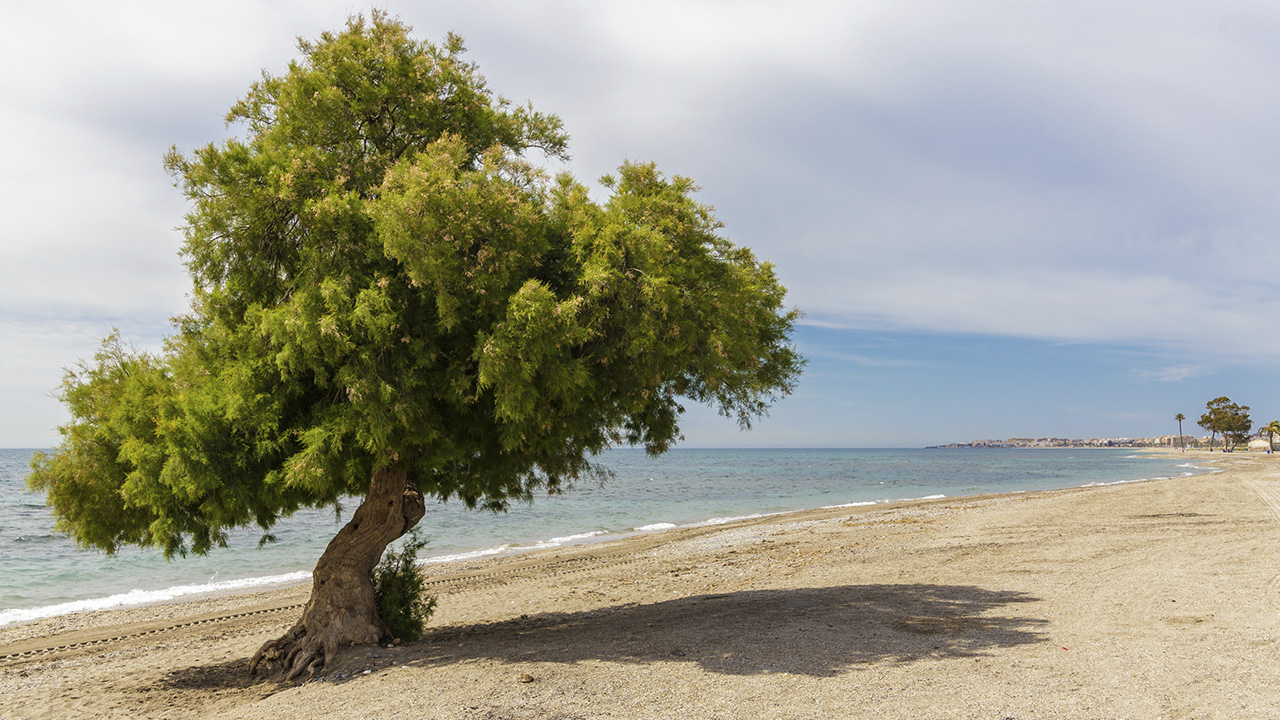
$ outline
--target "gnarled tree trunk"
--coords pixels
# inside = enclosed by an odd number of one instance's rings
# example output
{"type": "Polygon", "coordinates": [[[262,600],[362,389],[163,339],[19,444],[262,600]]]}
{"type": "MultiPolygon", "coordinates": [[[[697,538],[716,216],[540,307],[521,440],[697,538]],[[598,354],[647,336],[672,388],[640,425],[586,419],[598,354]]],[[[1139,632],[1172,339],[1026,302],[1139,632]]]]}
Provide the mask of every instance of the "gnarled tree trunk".
{"type": "Polygon", "coordinates": [[[388,632],[377,611],[371,576],[387,545],[410,530],[425,515],[425,503],[417,484],[406,472],[393,467],[373,472],[367,495],[351,519],[330,542],[314,568],[312,593],[300,619],[285,635],[262,646],[252,659],[250,671],[255,672],[260,664],[276,667],[290,679],[313,674],[342,646],[375,643],[388,638],[388,632]]]}

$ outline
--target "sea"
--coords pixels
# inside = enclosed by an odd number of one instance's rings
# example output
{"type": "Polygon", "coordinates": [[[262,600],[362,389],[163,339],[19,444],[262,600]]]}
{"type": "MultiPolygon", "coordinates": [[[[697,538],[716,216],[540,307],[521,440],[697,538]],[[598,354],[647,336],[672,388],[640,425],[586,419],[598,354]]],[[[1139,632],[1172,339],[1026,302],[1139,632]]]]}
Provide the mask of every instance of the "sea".
{"type": "MultiPolygon", "coordinates": [[[[913,499],[1030,491],[1158,479],[1212,471],[1208,464],[1170,455],[1145,455],[1129,449],[675,449],[655,459],[639,449],[614,449],[596,459],[614,473],[608,483],[582,483],[561,494],[537,496],[531,504],[515,503],[504,513],[468,510],[459,502],[428,502],[427,514],[418,527],[429,544],[418,556],[426,563],[443,563],[616,538],[685,526],[712,525],[739,519],[812,508],[863,505],[913,499]]],[[[73,541],[55,531],[53,516],[42,494],[28,491],[25,483],[34,449],[0,449],[0,626],[69,613],[141,605],[207,594],[305,582],[328,541],[359,503],[351,498],[341,510],[305,510],[281,521],[272,531],[277,542],[262,544],[260,528],[237,529],[224,549],[168,561],[156,550],[126,548],[111,557],[99,551],[78,549],[73,541]]]]}

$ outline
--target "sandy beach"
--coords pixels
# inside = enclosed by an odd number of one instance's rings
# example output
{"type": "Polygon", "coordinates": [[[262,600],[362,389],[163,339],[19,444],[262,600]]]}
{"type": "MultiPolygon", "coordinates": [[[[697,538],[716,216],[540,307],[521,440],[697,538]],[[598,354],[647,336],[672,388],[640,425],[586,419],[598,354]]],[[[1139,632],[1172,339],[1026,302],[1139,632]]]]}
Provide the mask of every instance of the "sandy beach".
{"type": "Polygon", "coordinates": [[[1187,452],[1188,460],[1214,461],[1223,473],[1069,490],[817,510],[429,569],[439,608],[423,641],[397,647],[355,647],[310,682],[289,684],[247,676],[248,657],[265,641],[288,629],[306,598],[306,587],[43,620],[0,629],[0,718],[442,718],[538,720],[596,718],[1280,718],[1280,457],[1187,452]]]}

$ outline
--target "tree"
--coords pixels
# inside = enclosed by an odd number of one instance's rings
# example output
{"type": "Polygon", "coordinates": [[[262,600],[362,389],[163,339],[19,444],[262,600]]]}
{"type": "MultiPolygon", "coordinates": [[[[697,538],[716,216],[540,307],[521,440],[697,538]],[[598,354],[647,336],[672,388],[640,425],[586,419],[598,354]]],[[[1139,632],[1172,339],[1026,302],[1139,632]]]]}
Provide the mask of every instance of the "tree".
{"type": "Polygon", "coordinates": [[[1179,445],[1182,452],[1185,452],[1185,443],[1182,428],[1182,422],[1186,419],[1185,415],[1181,413],[1177,413],[1173,418],[1178,422],[1179,432],[1179,445]]]}
{"type": "Polygon", "coordinates": [[[1229,442],[1228,450],[1232,449],[1239,444],[1247,444],[1251,436],[1253,423],[1248,413],[1249,407],[1232,403],[1226,408],[1221,431],[1225,441],[1229,442]]]}
{"type": "Polygon", "coordinates": [[[1274,452],[1274,436],[1280,433],[1280,420],[1273,420],[1259,430],[1259,437],[1267,436],[1269,451],[1274,452]]]}
{"type": "Polygon", "coordinates": [[[1211,433],[1211,437],[1209,449],[1212,452],[1218,429],[1218,421],[1214,409],[1215,403],[1224,402],[1229,402],[1229,398],[1221,397],[1207,403],[1207,412],[1203,414],[1197,423],[1199,426],[1211,433]]]}
{"type": "Polygon", "coordinates": [[[1226,396],[1213,399],[1206,404],[1206,411],[1198,422],[1199,425],[1212,433],[1211,438],[1210,451],[1213,446],[1213,437],[1220,432],[1223,436],[1225,449],[1233,449],[1236,444],[1247,442],[1252,428],[1252,421],[1248,415],[1249,407],[1235,404],[1226,396]]]}
{"type": "Polygon", "coordinates": [[[1197,424],[1211,433],[1211,438],[1209,450],[1212,451],[1217,434],[1222,430],[1224,409],[1230,402],[1229,398],[1224,396],[1213,399],[1206,404],[1206,412],[1202,415],[1197,424]]]}
{"type": "Polygon", "coordinates": [[[302,56],[281,76],[265,75],[227,115],[245,135],[167,157],[167,166],[190,202],[183,253],[193,284],[191,306],[160,353],[136,352],[114,334],[95,357],[67,373],[60,395],[72,415],[58,448],[35,459],[29,483],[47,492],[61,529],[83,545],[112,552],[122,545],[159,546],[169,556],[204,552],[224,542],[229,528],[254,524],[267,531],[277,519],[304,507],[336,506],[347,495],[364,499],[315,565],[311,598],[293,629],[260,649],[250,665],[279,667],[291,677],[314,672],[342,646],[375,642],[388,636],[376,609],[370,575],[387,545],[419,523],[428,497],[498,511],[539,491],[559,492],[581,478],[606,476],[595,457],[609,447],[633,443],[659,455],[678,440],[682,401],[710,404],[745,428],[795,387],[804,361],[789,341],[798,313],[783,306],[784,292],[770,265],[724,238],[711,208],[696,202],[691,180],[664,176],[653,165],[628,163],[602,182],[609,197],[601,203],[569,175],[551,179],[525,156],[533,149],[564,160],[568,143],[558,118],[495,97],[453,34],[440,46],[410,39],[408,27],[377,12],[300,46],[302,56]]]}

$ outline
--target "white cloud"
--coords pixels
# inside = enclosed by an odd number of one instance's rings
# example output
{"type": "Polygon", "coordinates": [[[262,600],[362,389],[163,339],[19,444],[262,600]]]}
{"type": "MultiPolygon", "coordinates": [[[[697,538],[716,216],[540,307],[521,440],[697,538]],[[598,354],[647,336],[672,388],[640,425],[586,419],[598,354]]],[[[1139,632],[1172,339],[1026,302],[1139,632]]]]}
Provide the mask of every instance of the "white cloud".
{"type": "Polygon", "coordinates": [[[814,351],[809,351],[805,356],[811,359],[820,358],[842,362],[865,368],[891,368],[924,367],[929,364],[923,361],[874,355],[837,352],[830,352],[820,349],[814,351]]]}
{"type": "Polygon", "coordinates": [[[1226,288],[1211,290],[1164,277],[1107,269],[1073,270],[1039,266],[973,269],[957,272],[934,266],[898,268],[886,275],[870,273],[839,279],[839,262],[830,270],[815,270],[817,283],[797,285],[796,301],[809,308],[815,318],[853,328],[911,328],[928,331],[1006,335],[1053,340],[1149,345],[1164,348],[1196,349],[1194,355],[1209,358],[1240,356],[1259,358],[1280,357],[1280,338],[1269,331],[1280,308],[1280,298],[1259,302],[1249,294],[1226,288]]]}
{"type": "MultiPolygon", "coordinates": [[[[1099,2],[1032,4],[914,0],[870,2],[499,2],[426,2],[393,9],[430,41],[458,30],[496,91],[561,115],[574,136],[572,171],[591,180],[626,159],[649,160],[699,181],[733,237],[773,260],[812,324],[922,332],[974,333],[1152,347],[1172,358],[1147,378],[1162,381],[1227,359],[1265,366],[1280,358],[1280,334],[1271,331],[1280,301],[1272,276],[1279,265],[1280,147],[1272,138],[1280,119],[1280,23],[1270,2],[1099,2]]],[[[154,328],[183,308],[187,280],[176,256],[183,203],[159,165],[170,144],[186,148],[225,136],[222,115],[264,68],[279,73],[296,54],[294,38],[337,28],[358,5],[244,0],[198,5],[132,0],[107,4],[56,0],[7,6],[0,14],[0,101],[0,323],[86,323],[97,330],[56,340],[26,330],[14,337],[45,350],[19,357],[7,343],[0,365],[18,374],[91,353],[102,328],[115,323],[154,328]]],[[[871,354],[853,354],[853,364],[883,362],[871,354]]]]}
{"type": "Polygon", "coordinates": [[[1160,382],[1174,383],[1211,374],[1213,370],[1204,366],[1192,365],[1178,365],[1165,367],[1153,370],[1138,370],[1134,373],[1139,379],[1160,382]]]}

